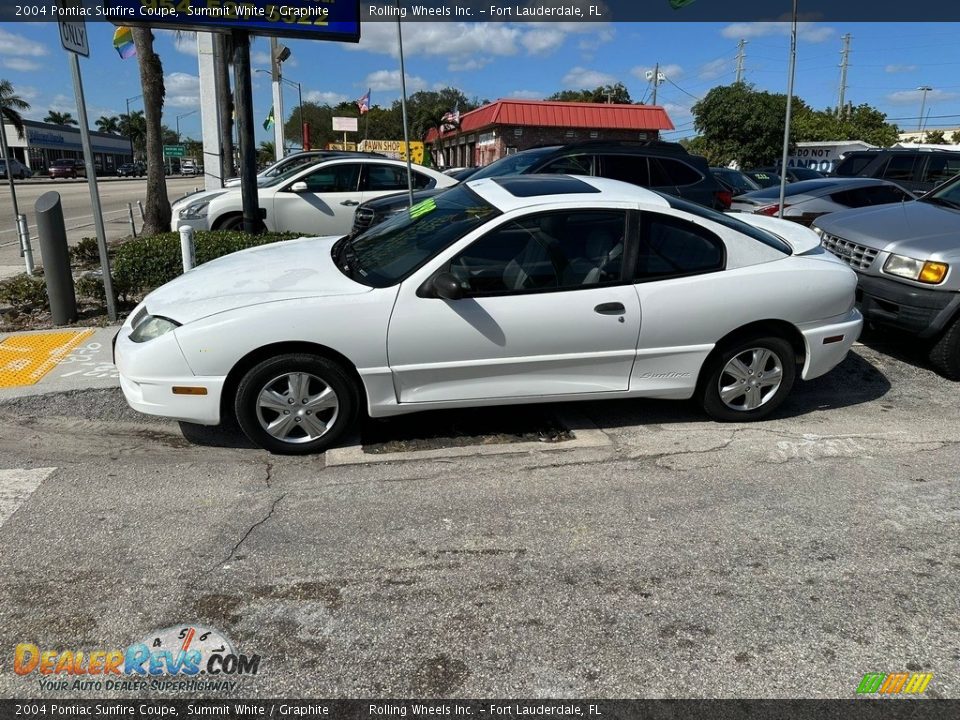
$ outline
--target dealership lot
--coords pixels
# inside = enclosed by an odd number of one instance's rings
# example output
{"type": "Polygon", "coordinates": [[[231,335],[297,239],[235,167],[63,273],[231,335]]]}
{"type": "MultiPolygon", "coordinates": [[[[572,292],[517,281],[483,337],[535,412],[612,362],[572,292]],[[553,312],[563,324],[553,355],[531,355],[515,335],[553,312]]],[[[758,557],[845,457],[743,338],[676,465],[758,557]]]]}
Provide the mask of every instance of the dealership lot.
{"type": "MultiPolygon", "coordinates": [[[[512,454],[481,455],[462,450],[433,460],[326,466],[324,457],[273,457],[226,434],[206,436],[207,446],[187,443],[173,423],[146,418],[127,409],[118,390],[107,388],[0,401],[0,544],[0,644],[83,649],[125,647],[155,629],[194,621],[222,630],[242,651],[263,656],[259,676],[238,679],[235,696],[492,696],[851,697],[864,672],[932,671],[927,696],[957,697],[958,633],[960,386],[937,377],[895,337],[868,336],[839,368],[820,380],[802,384],[770,421],[754,425],[714,424],[685,403],[625,401],[542,409],[543,416],[581,414],[610,440],[566,450],[562,442],[512,454]]],[[[35,676],[18,677],[3,663],[0,691],[8,696],[43,695],[35,676]]],[[[397,435],[421,418],[392,419],[397,435]]]]}

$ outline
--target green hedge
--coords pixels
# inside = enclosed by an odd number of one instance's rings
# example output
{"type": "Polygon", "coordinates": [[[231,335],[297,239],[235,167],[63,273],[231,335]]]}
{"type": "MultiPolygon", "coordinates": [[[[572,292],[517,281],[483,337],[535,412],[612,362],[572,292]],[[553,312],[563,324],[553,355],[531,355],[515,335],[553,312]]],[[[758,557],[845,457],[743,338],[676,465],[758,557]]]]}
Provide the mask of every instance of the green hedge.
{"type": "MultiPolygon", "coordinates": [[[[151,290],[172,280],[182,274],[182,259],[179,233],[171,232],[130,240],[117,247],[112,269],[118,292],[122,288],[125,293],[139,293],[151,290]]],[[[236,231],[197,231],[195,235],[196,261],[198,265],[219,257],[247,248],[302,237],[299,233],[266,233],[259,235],[251,235],[236,231]]]]}

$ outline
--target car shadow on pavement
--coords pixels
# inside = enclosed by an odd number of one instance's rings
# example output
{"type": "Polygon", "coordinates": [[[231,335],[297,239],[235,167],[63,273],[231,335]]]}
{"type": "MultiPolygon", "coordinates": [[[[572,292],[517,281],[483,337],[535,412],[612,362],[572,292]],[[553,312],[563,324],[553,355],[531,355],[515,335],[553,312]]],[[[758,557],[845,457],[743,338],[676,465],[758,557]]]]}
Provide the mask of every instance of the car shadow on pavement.
{"type": "Polygon", "coordinates": [[[865,326],[858,341],[876,352],[892,357],[899,361],[920,369],[936,372],[929,360],[928,356],[933,341],[920,339],[915,335],[889,328],[873,328],[865,326]]]}

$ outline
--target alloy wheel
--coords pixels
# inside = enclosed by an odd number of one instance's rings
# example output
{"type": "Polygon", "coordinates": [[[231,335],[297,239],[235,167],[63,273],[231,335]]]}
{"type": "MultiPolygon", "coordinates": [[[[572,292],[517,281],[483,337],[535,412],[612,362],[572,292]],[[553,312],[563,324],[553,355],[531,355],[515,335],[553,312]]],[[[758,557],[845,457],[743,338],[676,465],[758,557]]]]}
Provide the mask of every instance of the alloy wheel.
{"type": "Polygon", "coordinates": [[[783,378],[783,368],[781,358],[769,348],[755,347],[740,352],[728,361],[720,374],[718,381],[718,389],[720,398],[727,407],[736,411],[751,411],[761,407],[771,400],[777,393],[783,378]]]}
{"type": "Polygon", "coordinates": [[[334,424],[340,412],[340,401],[332,387],[319,376],[305,372],[291,372],[277,376],[265,384],[258,394],[256,412],[260,425],[270,435],[283,443],[298,444],[311,442],[323,437],[334,424]]]}

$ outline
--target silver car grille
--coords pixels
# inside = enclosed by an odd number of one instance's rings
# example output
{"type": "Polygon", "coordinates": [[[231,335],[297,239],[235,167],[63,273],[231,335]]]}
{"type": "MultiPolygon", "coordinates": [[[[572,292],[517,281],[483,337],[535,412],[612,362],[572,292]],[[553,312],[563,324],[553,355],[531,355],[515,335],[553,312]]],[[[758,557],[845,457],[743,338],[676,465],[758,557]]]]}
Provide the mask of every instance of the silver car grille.
{"type": "Polygon", "coordinates": [[[824,233],[821,242],[822,246],[845,262],[853,268],[859,270],[867,270],[873,263],[877,256],[879,251],[844,239],[837,236],[824,233]]]}

